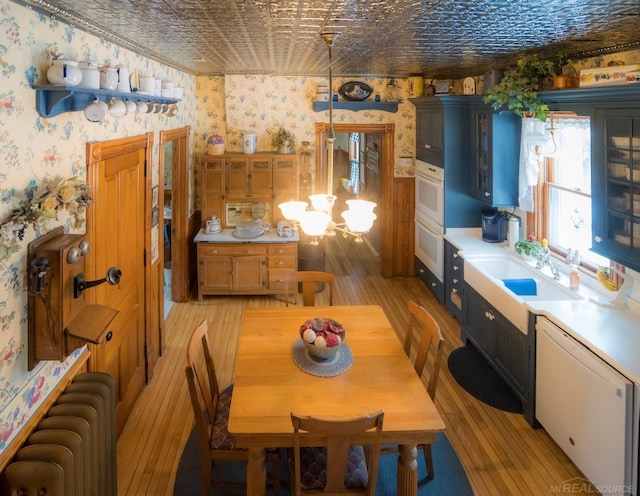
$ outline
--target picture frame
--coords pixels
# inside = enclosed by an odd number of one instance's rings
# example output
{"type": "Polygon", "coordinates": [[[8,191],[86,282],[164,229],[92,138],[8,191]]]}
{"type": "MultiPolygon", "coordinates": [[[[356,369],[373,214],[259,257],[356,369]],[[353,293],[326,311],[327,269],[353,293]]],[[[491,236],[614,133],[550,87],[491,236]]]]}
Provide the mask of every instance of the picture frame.
{"type": "Polygon", "coordinates": [[[151,221],[151,226],[155,228],[158,224],[159,220],[159,209],[156,205],[156,207],[152,208],[151,221]]]}
{"type": "Polygon", "coordinates": [[[442,80],[436,82],[435,91],[436,94],[448,94],[450,89],[450,84],[451,84],[450,80],[442,80]]]}
{"type": "Polygon", "coordinates": [[[152,187],[152,208],[158,207],[159,205],[159,186],[156,186],[152,187]]]}

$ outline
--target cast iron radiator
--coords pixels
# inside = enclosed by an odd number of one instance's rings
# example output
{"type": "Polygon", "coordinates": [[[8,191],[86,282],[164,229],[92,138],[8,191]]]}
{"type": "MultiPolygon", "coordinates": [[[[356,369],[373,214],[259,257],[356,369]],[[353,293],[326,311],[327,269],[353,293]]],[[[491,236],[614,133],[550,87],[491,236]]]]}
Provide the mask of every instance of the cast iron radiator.
{"type": "Polygon", "coordinates": [[[114,378],[108,374],[91,372],[78,375],[60,396],[3,472],[2,485],[4,496],[113,496],[117,495],[116,432],[115,406],[116,402],[116,388],[114,378]]]}

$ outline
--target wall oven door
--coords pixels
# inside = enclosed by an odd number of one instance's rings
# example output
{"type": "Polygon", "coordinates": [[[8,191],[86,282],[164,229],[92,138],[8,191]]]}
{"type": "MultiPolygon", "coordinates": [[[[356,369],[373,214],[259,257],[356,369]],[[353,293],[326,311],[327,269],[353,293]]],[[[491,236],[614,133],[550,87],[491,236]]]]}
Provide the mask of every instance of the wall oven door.
{"type": "Polygon", "coordinates": [[[415,206],[416,210],[440,226],[444,226],[444,192],[443,169],[418,160],[416,164],[415,186],[416,190],[415,195],[415,206]]]}
{"type": "Polygon", "coordinates": [[[415,254],[437,278],[441,282],[443,281],[444,263],[444,242],[442,226],[435,223],[420,211],[416,210],[415,215],[415,254]]]}

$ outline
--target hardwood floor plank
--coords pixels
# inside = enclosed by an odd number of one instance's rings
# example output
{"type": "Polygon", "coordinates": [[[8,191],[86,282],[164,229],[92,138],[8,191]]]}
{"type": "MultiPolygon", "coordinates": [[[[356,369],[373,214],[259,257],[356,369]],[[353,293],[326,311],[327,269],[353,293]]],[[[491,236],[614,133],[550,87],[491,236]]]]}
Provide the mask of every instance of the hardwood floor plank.
{"type": "MultiPolygon", "coordinates": [[[[401,338],[405,330],[407,300],[412,299],[424,306],[440,324],[445,339],[444,360],[435,402],[445,421],[447,434],[465,470],[476,496],[501,494],[531,496],[549,494],[564,481],[583,476],[542,428],[532,429],[522,415],[502,412],[480,402],[463,390],[452,377],[446,364],[451,351],[461,346],[459,323],[417,278],[383,278],[379,272],[379,263],[365,245],[356,245],[352,239],[343,240],[340,235],[326,242],[325,270],[335,273],[334,301],[336,305],[380,304],[401,338]]],[[[206,297],[203,303],[195,301],[174,304],[166,322],[166,340],[152,382],[144,388],[118,441],[118,493],[122,496],[141,496],[172,495],[175,477],[181,454],[193,425],[193,419],[184,372],[187,339],[197,324],[204,319],[208,321],[213,355],[222,388],[232,383],[239,330],[245,308],[257,306],[285,306],[283,295],[240,297],[236,296],[206,297]]],[[[317,295],[317,304],[328,304],[327,290],[317,295]]]]}

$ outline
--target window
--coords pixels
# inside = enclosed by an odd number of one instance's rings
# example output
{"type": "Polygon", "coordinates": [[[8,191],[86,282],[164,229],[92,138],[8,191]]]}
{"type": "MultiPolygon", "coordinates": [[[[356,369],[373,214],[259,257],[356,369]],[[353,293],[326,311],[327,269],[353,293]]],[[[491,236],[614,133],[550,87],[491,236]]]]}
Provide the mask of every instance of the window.
{"type": "Polygon", "coordinates": [[[537,150],[541,168],[538,195],[535,211],[538,229],[542,236],[548,239],[550,248],[561,256],[565,256],[571,251],[578,250],[582,265],[594,271],[599,265],[609,265],[609,260],[590,251],[592,235],[591,198],[591,139],[590,118],[571,115],[554,115],[546,125],[546,134],[552,138],[537,150]]]}

